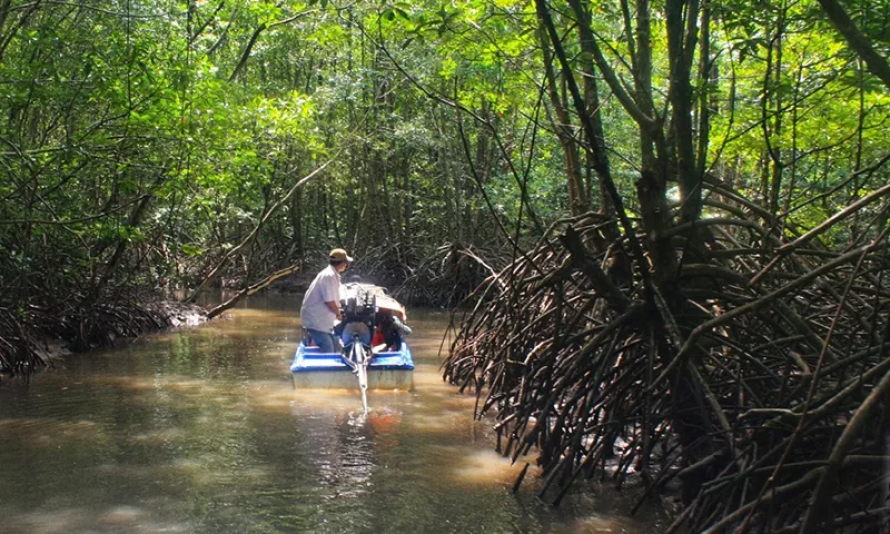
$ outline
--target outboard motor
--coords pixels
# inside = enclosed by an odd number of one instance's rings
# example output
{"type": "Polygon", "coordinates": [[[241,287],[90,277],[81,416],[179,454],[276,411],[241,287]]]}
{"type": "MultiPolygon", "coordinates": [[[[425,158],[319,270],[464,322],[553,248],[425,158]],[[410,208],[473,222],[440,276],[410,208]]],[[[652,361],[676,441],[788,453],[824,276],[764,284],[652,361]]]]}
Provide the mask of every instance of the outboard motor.
{"type": "Polygon", "coordinates": [[[373,336],[376,323],[376,295],[368,291],[361,284],[346,284],[347,298],[341,300],[340,305],[343,318],[342,323],[342,330],[339,334],[345,346],[352,344],[354,336],[358,336],[364,345],[368,345],[373,336]]]}
{"type": "Polygon", "coordinates": [[[343,341],[343,358],[357,376],[362,393],[364,412],[368,414],[367,392],[368,386],[368,367],[372,355],[370,343],[374,333],[377,312],[376,295],[370,292],[362,285],[358,283],[345,284],[347,298],[340,301],[343,328],[339,335],[343,341]]]}

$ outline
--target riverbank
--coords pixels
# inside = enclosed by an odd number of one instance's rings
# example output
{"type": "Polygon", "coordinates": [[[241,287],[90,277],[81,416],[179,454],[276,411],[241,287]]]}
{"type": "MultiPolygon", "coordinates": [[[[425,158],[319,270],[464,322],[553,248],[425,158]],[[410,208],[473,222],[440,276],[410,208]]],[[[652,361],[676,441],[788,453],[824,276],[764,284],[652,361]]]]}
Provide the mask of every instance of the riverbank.
{"type": "Polygon", "coordinates": [[[53,312],[36,306],[13,314],[8,307],[0,307],[0,379],[28,375],[39,368],[51,366],[53,361],[60,357],[101,347],[114,346],[120,339],[131,339],[145,334],[170,328],[199,325],[207,320],[207,311],[200,306],[173,301],[164,300],[147,303],[100,305],[83,311],[69,310],[53,312]]]}
{"type": "MultiPolygon", "coordinates": [[[[20,305],[0,299],[0,378],[27,375],[37,369],[52,365],[52,360],[66,354],[85,352],[92,349],[111,346],[119,339],[136,337],[166,328],[201,324],[235,305],[237,301],[258,291],[267,291],[275,294],[296,295],[304,293],[314,277],[314,270],[299,270],[279,277],[280,272],[247,289],[241,281],[222,278],[216,290],[221,293],[210,300],[218,307],[186,304],[179,300],[153,300],[145,295],[111,303],[61,309],[59,304],[27,305],[23,310],[20,305]]],[[[396,271],[380,267],[373,254],[368,254],[347,274],[347,278],[357,276],[388,288],[401,301],[412,306],[451,307],[457,305],[484,276],[472,268],[460,268],[464,261],[444,261],[457,255],[454,249],[442,249],[436,257],[442,261],[427,261],[408,278],[392,275],[396,271]],[[435,271],[430,265],[450,265],[441,272],[435,271]]],[[[472,261],[469,267],[479,268],[472,261]]],[[[71,298],[59,298],[61,303],[71,298]]],[[[185,298],[184,294],[173,298],[185,298]]]]}

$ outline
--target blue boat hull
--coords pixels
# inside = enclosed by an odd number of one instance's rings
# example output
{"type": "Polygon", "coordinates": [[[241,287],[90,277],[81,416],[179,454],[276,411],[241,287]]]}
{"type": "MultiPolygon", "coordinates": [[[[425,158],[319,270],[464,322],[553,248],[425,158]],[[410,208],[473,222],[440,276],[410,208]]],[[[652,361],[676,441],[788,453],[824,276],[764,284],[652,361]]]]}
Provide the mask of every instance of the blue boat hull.
{"type": "MultiPolygon", "coordinates": [[[[318,347],[308,346],[301,342],[296,351],[291,367],[295,387],[299,389],[358,389],[359,385],[355,374],[339,353],[320,353],[318,347]]],[[[399,350],[383,352],[373,355],[368,366],[368,384],[370,389],[388,389],[409,390],[413,389],[413,373],[414,367],[413,356],[406,342],[402,342],[399,350]]]]}

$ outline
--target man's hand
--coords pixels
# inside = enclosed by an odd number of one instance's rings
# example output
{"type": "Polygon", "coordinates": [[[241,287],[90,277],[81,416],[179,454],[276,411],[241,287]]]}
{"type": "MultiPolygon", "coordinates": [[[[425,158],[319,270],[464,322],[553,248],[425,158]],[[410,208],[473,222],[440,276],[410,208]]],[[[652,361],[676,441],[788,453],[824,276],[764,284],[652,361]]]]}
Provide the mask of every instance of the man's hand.
{"type": "Polygon", "coordinates": [[[328,308],[334,313],[337,320],[342,322],[342,313],[338,304],[336,301],[326,301],[325,303],[328,308]]]}

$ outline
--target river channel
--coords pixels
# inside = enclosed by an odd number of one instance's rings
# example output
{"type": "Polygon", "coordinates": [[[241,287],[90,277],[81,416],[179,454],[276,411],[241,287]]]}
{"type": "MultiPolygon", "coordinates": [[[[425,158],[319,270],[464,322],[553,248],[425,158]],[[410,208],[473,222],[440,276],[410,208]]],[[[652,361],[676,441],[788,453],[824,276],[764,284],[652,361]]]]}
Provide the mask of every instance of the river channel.
{"type": "Polygon", "coordinates": [[[414,392],[370,392],[370,413],[365,417],[358,392],[294,391],[288,367],[297,343],[299,298],[270,296],[258,298],[201,327],[174,330],[123,343],[118,348],[65,358],[27,381],[5,379],[0,385],[0,534],[157,533],[218,534],[300,533],[322,534],[451,533],[646,533],[658,530],[659,519],[650,510],[628,518],[630,498],[612,490],[585,489],[573,493],[556,509],[534,498],[537,476],[527,476],[518,495],[510,491],[520,468],[495,453],[491,421],[473,421],[474,397],[462,395],[441,380],[439,348],[450,317],[446,311],[410,310],[409,321],[415,333],[409,338],[417,365],[414,392]]]}

